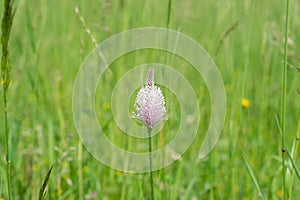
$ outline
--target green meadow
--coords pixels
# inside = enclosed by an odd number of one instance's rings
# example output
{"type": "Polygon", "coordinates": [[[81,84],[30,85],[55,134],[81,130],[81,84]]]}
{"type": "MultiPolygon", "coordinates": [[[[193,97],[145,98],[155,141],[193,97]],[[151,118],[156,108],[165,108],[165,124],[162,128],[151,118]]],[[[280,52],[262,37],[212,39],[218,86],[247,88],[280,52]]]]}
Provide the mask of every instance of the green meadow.
{"type": "MultiPolygon", "coordinates": [[[[291,0],[289,7],[288,34],[285,36],[286,12],[286,0],[214,0],[210,1],[198,0],[151,0],[103,0],[77,1],[69,0],[57,1],[15,0],[13,6],[15,13],[8,46],[11,59],[10,84],[7,90],[7,121],[5,120],[4,87],[0,87],[0,200],[9,200],[8,185],[11,185],[11,199],[86,199],[120,200],[131,199],[151,199],[149,173],[129,173],[116,170],[103,164],[93,157],[82,143],[77,133],[73,119],[72,104],[73,85],[78,71],[82,63],[96,45],[117,33],[135,28],[152,27],[169,28],[189,36],[202,45],[216,64],[223,79],[226,92],[226,116],[223,130],[217,143],[209,154],[199,161],[198,156],[204,136],[208,128],[212,111],[210,94],[203,79],[189,63],[179,56],[162,50],[148,49],[134,51],[121,56],[111,64],[104,74],[105,78],[99,81],[95,97],[96,114],[105,134],[115,145],[130,151],[147,152],[146,140],[130,137],[119,128],[112,112],[111,98],[115,85],[124,74],[135,67],[147,63],[159,63],[170,66],[184,76],[190,83],[197,97],[200,111],[200,122],[196,138],[184,154],[172,164],[164,168],[153,172],[155,199],[185,200],[210,199],[298,199],[300,195],[300,159],[299,155],[300,119],[300,3],[296,0],[291,0]],[[10,182],[7,178],[7,170],[6,153],[10,158],[10,182]],[[10,129],[5,131],[5,121],[10,129]],[[52,165],[52,172],[45,178],[52,165]],[[45,194],[40,198],[39,193],[45,194]]],[[[153,148],[158,149],[172,141],[179,127],[181,111],[178,99],[167,87],[162,87],[162,91],[165,96],[168,119],[159,133],[153,137],[153,148]]],[[[128,104],[128,110],[133,112],[133,104],[138,91],[134,91],[128,104]]],[[[1,20],[4,12],[4,0],[0,4],[1,20]]],[[[140,74],[141,78],[145,79],[145,74],[140,74]]],[[[117,100],[122,102],[122,94],[117,100]]]]}

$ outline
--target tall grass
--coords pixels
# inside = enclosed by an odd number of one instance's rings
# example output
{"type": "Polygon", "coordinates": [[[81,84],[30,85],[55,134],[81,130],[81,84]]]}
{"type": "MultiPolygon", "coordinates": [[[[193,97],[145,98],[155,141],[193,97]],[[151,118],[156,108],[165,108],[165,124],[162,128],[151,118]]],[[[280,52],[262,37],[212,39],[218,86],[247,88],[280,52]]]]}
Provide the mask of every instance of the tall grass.
{"type": "MultiPolygon", "coordinates": [[[[122,56],[110,66],[111,73],[105,70],[105,80],[99,84],[96,107],[103,130],[115,145],[126,148],[137,146],[140,141],[132,140],[118,128],[110,111],[111,92],[119,78],[133,66],[151,62],[157,62],[170,65],[184,75],[192,85],[198,98],[201,114],[198,134],[192,145],[180,159],[164,169],[154,172],[155,192],[156,199],[260,199],[259,189],[263,192],[266,199],[283,199],[283,171],[286,171],[286,195],[295,198],[300,195],[300,188],[298,176],[300,159],[295,136],[299,138],[299,117],[300,106],[297,100],[300,96],[295,92],[299,86],[299,73],[292,73],[296,68],[286,67],[285,146],[282,146],[282,135],[274,133],[277,128],[273,113],[279,113],[279,128],[282,124],[281,103],[278,107],[278,98],[282,99],[282,72],[277,67],[282,60],[284,28],[282,29],[285,1],[277,0],[255,1],[255,9],[252,0],[197,1],[170,1],[102,0],[109,3],[111,7],[103,7],[98,0],[81,1],[78,6],[88,28],[92,32],[90,36],[74,12],[76,2],[69,0],[59,2],[27,0],[28,1],[16,1],[18,10],[14,18],[14,24],[9,47],[13,69],[11,73],[13,80],[9,87],[8,116],[9,134],[14,133],[10,144],[11,178],[11,186],[12,196],[16,199],[38,199],[39,190],[46,171],[53,162],[57,163],[48,182],[48,199],[143,199],[149,197],[150,192],[149,177],[128,173],[121,173],[103,165],[91,156],[80,142],[73,124],[71,101],[73,81],[83,59],[94,47],[91,36],[99,43],[115,33],[134,28],[151,26],[168,27],[190,36],[202,45],[214,58],[224,80],[227,96],[227,117],[221,137],[211,154],[199,163],[195,162],[204,135],[210,120],[210,99],[205,83],[188,62],[178,56],[150,49],[130,53],[122,56]],[[285,170],[282,169],[281,150],[289,147],[289,154],[285,153],[285,170]],[[241,108],[241,98],[249,98],[250,104],[249,108],[241,108]],[[239,155],[242,149],[248,160],[239,155]],[[108,13],[104,18],[102,8],[108,13]]],[[[295,1],[290,1],[287,64],[298,66],[299,44],[300,4],[295,1]]],[[[164,130],[164,144],[168,144],[176,133],[178,126],[174,118],[180,115],[180,106],[173,101],[166,104],[173,110],[164,130]]],[[[5,145],[0,145],[1,158],[0,163],[0,199],[8,199],[7,190],[8,182],[6,178],[7,166],[3,153],[7,153],[5,145]]],[[[0,112],[0,142],[5,143],[4,112],[0,112]]],[[[156,144],[162,144],[158,137],[153,137],[153,151],[157,148],[156,144]]],[[[146,152],[148,146],[145,140],[142,146],[146,152]]],[[[174,97],[166,89],[168,96],[167,101],[174,97]]],[[[1,2],[0,12],[5,10],[1,2]]],[[[5,108],[1,102],[0,109],[5,108]]]]}
{"type": "Polygon", "coordinates": [[[10,35],[13,22],[14,11],[13,8],[13,1],[9,0],[5,0],[4,3],[4,10],[3,14],[1,30],[2,30],[1,41],[2,46],[1,69],[2,77],[3,93],[4,115],[4,126],[5,138],[6,152],[7,174],[7,179],[8,199],[11,200],[12,196],[11,195],[11,161],[10,154],[11,150],[10,141],[11,136],[8,124],[8,91],[10,83],[10,78],[11,64],[10,60],[9,47],[8,48],[9,43],[10,35]]]}
{"type": "Polygon", "coordinates": [[[286,5],[285,20],[286,18],[285,24],[285,28],[284,47],[284,60],[282,74],[282,81],[281,86],[282,84],[281,95],[281,127],[282,135],[281,133],[282,139],[281,137],[282,145],[282,175],[283,189],[284,199],[287,199],[286,177],[286,171],[285,156],[287,149],[285,148],[286,126],[286,104],[287,76],[287,58],[288,52],[287,54],[288,48],[288,38],[289,10],[289,0],[286,0],[286,5]]]}

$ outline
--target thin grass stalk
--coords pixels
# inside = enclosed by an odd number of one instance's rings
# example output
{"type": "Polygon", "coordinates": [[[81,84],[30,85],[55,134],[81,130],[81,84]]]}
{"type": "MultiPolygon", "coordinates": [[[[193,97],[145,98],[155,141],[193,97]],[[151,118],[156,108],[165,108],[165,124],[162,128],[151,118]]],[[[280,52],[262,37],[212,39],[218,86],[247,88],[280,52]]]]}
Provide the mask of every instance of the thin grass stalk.
{"type": "Polygon", "coordinates": [[[79,193],[79,200],[83,200],[84,198],[83,180],[83,176],[82,163],[82,144],[80,140],[78,142],[78,157],[77,161],[78,169],[78,177],[79,193]]]}
{"type": "Polygon", "coordinates": [[[152,129],[148,128],[148,132],[149,140],[148,138],[149,145],[149,149],[148,153],[149,157],[149,166],[150,166],[149,168],[150,172],[149,170],[150,177],[151,193],[151,199],[154,200],[154,185],[153,178],[152,163],[152,154],[151,156],[152,149],[152,145],[151,130],[152,129]]]}
{"type": "Polygon", "coordinates": [[[283,191],[284,199],[288,198],[287,197],[286,188],[286,176],[285,157],[285,144],[286,124],[286,93],[287,71],[287,61],[288,37],[288,32],[289,12],[289,0],[287,0],[286,3],[286,8],[285,19],[286,17],[285,26],[285,32],[284,51],[284,63],[282,75],[282,79],[281,108],[281,124],[282,136],[281,140],[282,144],[282,175],[283,187],[283,191]]]}
{"type": "MultiPolygon", "coordinates": [[[[89,36],[91,41],[93,44],[96,49],[98,45],[96,38],[94,36],[92,31],[88,27],[85,20],[81,14],[79,9],[78,6],[75,6],[75,12],[82,25],[82,26],[85,31],[89,36]]],[[[101,58],[105,65],[106,66],[108,66],[107,60],[106,59],[102,52],[101,53],[100,49],[97,49],[99,57],[101,58]]],[[[112,73],[110,68],[108,68],[108,72],[111,73],[112,73]]]]}
{"type": "MultiPolygon", "coordinates": [[[[83,145],[80,139],[78,139],[78,154],[77,163],[78,171],[78,175],[79,195],[79,200],[83,200],[84,198],[84,194],[83,171],[83,145]]],[[[81,33],[80,50],[80,57],[82,62],[84,59],[84,46],[85,44],[83,38],[82,40],[82,35],[81,33]]]]}
{"type": "Polygon", "coordinates": [[[7,183],[8,195],[8,199],[11,200],[11,171],[10,148],[10,135],[8,123],[8,90],[10,82],[10,74],[11,66],[8,46],[9,42],[10,34],[13,21],[14,12],[13,9],[13,1],[9,0],[5,0],[4,3],[4,10],[1,29],[2,29],[1,41],[2,47],[1,67],[2,81],[3,89],[4,117],[4,127],[5,137],[6,153],[7,175],[7,183]]]}
{"type": "Polygon", "coordinates": [[[168,10],[167,14],[168,12],[167,18],[167,22],[166,23],[168,29],[170,26],[171,14],[172,4],[172,0],[168,0],[168,10]]]}
{"type": "Polygon", "coordinates": [[[8,123],[7,110],[7,89],[4,89],[4,114],[5,132],[6,150],[6,157],[7,169],[7,173],[8,195],[8,199],[11,200],[11,169],[10,152],[9,138],[10,138],[8,123]]]}
{"type": "MultiPolygon", "coordinates": [[[[168,0],[167,9],[167,17],[166,24],[166,28],[169,29],[171,21],[171,17],[172,5],[172,0],[168,0]]],[[[166,48],[168,48],[169,42],[168,44],[169,38],[169,34],[167,31],[166,40],[166,48]]],[[[166,63],[168,63],[168,58],[170,57],[166,56],[166,63]]],[[[163,71],[162,70],[163,76],[165,71],[164,70],[163,71]]]]}

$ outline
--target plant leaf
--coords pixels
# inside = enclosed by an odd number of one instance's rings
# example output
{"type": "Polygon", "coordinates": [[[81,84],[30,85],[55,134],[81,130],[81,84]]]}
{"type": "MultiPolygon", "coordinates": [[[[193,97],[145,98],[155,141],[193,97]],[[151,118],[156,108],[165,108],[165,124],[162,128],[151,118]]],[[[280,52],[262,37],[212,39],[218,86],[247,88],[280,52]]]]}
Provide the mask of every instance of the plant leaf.
{"type": "Polygon", "coordinates": [[[247,167],[247,169],[249,173],[249,174],[251,177],[252,181],[257,189],[259,193],[259,195],[262,199],[266,199],[264,194],[263,193],[261,186],[260,186],[258,181],[252,168],[246,155],[242,149],[242,154],[241,152],[244,161],[247,167]]]}
{"type": "Polygon", "coordinates": [[[53,165],[52,165],[47,173],[45,177],[41,188],[39,192],[39,196],[38,200],[43,200],[45,198],[46,194],[46,188],[48,184],[49,179],[53,168],[53,165]]]}

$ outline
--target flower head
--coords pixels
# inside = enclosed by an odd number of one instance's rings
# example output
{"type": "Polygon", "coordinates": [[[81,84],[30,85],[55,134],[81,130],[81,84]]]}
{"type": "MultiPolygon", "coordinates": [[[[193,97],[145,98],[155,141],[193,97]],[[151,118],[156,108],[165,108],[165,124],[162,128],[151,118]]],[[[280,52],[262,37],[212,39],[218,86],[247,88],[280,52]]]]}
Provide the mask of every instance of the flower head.
{"type": "Polygon", "coordinates": [[[249,99],[245,98],[243,98],[241,102],[242,107],[244,108],[248,108],[250,106],[250,102],[249,99]]]}
{"type": "Polygon", "coordinates": [[[158,123],[167,119],[166,115],[165,100],[160,88],[154,85],[154,68],[150,66],[148,73],[146,84],[146,85],[141,88],[137,95],[134,106],[135,110],[134,115],[133,117],[137,119],[141,122],[149,129],[151,129],[158,124],[158,123]]]}

